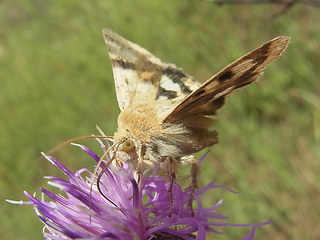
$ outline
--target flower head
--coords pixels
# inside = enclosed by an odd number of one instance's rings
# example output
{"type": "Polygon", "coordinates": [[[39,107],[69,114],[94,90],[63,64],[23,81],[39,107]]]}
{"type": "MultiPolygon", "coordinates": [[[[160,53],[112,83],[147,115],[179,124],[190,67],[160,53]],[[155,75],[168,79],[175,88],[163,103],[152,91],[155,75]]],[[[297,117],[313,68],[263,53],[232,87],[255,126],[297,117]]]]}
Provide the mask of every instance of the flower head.
{"type": "MultiPolygon", "coordinates": [[[[195,190],[193,197],[197,205],[192,212],[189,205],[190,193],[189,189],[183,189],[179,183],[174,183],[172,190],[173,196],[171,208],[169,202],[169,183],[164,176],[153,174],[143,177],[139,185],[135,179],[133,172],[126,165],[116,171],[108,169],[104,172],[100,181],[102,196],[95,186],[91,193],[91,181],[92,173],[86,169],[80,169],[74,174],[61,163],[52,157],[44,155],[47,159],[61,169],[70,179],[66,180],[56,177],[47,177],[51,185],[59,188],[65,195],[57,195],[43,188],[39,189],[52,201],[40,200],[26,192],[24,193],[31,201],[19,203],[33,205],[36,213],[41,221],[45,224],[44,235],[46,239],[62,240],[69,239],[89,239],[96,240],[100,239],[153,240],[176,239],[193,239],[204,240],[208,232],[220,233],[215,227],[232,226],[257,226],[266,224],[270,222],[251,224],[232,224],[222,222],[227,218],[216,211],[222,205],[222,200],[210,208],[203,208],[200,199],[207,191],[225,187],[217,185],[212,182],[202,188],[195,190]],[[86,172],[90,176],[83,177],[86,172]]],[[[99,161],[100,157],[85,146],[78,145],[96,161],[99,161]]],[[[255,228],[253,229],[243,240],[253,239],[255,228]]]]}

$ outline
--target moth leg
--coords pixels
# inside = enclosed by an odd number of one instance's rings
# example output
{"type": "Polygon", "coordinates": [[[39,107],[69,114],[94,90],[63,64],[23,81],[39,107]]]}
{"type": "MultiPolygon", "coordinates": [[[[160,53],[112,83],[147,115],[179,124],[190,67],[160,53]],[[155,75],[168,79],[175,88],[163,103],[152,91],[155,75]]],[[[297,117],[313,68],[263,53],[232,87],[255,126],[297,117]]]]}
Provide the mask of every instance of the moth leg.
{"type": "Polygon", "coordinates": [[[169,195],[169,216],[171,216],[173,212],[173,185],[176,178],[176,166],[177,161],[171,157],[170,156],[166,156],[162,158],[161,161],[165,167],[164,170],[165,168],[166,173],[169,178],[169,187],[168,191],[169,195]]]}
{"type": "Polygon", "coordinates": [[[142,177],[143,172],[142,171],[142,165],[143,165],[140,160],[137,165],[136,176],[137,181],[138,185],[140,185],[142,177]]]}
{"type": "Polygon", "coordinates": [[[194,211],[192,203],[193,203],[194,197],[194,193],[195,191],[198,187],[197,182],[197,178],[199,171],[199,165],[198,161],[194,158],[195,161],[192,162],[190,173],[191,179],[190,191],[189,206],[193,217],[194,215],[194,211]]]}
{"type": "Polygon", "coordinates": [[[115,159],[118,166],[120,167],[124,166],[123,165],[122,161],[117,158],[115,159]]]}
{"type": "Polygon", "coordinates": [[[138,186],[140,183],[142,178],[144,166],[144,160],[142,159],[145,159],[146,147],[144,143],[142,141],[140,144],[138,156],[137,169],[136,173],[137,175],[137,180],[138,186]]]}
{"type": "Polygon", "coordinates": [[[188,206],[190,207],[190,210],[193,217],[194,215],[194,211],[192,203],[193,203],[194,197],[194,193],[195,191],[198,187],[197,183],[197,179],[199,172],[199,164],[197,159],[192,155],[183,157],[180,159],[183,164],[187,164],[190,165],[191,163],[190,175],[191,179],[191,183],[189,187],[189,191],[190,195],[188,206]]]}
{"type": "MultiPolygon", "coordinates": [[[[168,193],[169,191],[169,201],[170,205],[169,214],[169,218],[172,215],[173,211],[173,187],[174,181],[176,177],[175,173],[171,167],[169,167],[168,172],[169,177],[169,181],[170,183],[168,193]]],[[[172,166],[172,160],[170,160],[170,166],[172,166]]]]}

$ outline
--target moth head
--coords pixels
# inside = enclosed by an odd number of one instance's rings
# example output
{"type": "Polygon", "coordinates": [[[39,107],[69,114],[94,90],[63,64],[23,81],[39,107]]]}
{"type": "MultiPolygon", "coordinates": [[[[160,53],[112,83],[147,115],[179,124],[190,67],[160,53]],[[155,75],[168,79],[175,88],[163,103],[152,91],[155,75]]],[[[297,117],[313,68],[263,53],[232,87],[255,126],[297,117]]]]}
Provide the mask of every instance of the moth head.
{"type": "Polygon", "coordinates": [[[125,162],[137,160],[138,157],[137,152],[137,145],[135,139],[127,138],[122,138],[119,142],[117,148],[115,149],[117,149],[115,153],[116,155],[116,160],[120,162],[125,162]]]}

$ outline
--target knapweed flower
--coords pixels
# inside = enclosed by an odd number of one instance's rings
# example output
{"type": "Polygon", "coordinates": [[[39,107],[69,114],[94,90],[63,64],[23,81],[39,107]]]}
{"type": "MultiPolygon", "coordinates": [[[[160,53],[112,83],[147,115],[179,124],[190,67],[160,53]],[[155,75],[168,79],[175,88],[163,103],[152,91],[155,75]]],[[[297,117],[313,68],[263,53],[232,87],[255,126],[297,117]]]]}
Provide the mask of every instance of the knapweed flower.
{"type": "MultiPolygon", "coordinates": [[[[116,171],[108,169],[104,172],[100,181],[100,185],[103,195],[94,187],[91,193],[91,181],[92,173],[86,169],[79,170],[74,174],[61,163],[52,157],[44,155],[47,159],[61,169],[70,179],[66,180],[56,177],[47,177],[51,185],[60,188],[63,194],[55,194],[41,187],[42,193],[52,200],[46,201],[43,196],[41,200],[26,192],[25,195],[29,198],[29,202],[20,202],[18,203],[33,205],[36,213],[39,218],[45,225],[43,233],[45,238],[55,240],[77,239],[98,240],[102,239],[141,240],[174,240],[178,239],[189,240],[193,239],[204,240],[208,232],[220,233],[215,227],[232,226],[240,226],[253,227],[249,234],[241,239],[246,240],[253,239],[256,226],[263,225],[270,222],[251,224],[232,224],[224,222],[226,217],[216,211],[222,205],[222,200],[210,208],[203,208],[200,199],[207,191],[225,187],[217,185],[212,182],[202,188],[196,189],[192,196],[196,202],[193,213],[189,205],[190,193],[189,189],[183,189],[179,183],[175,182],[172,190],[173,196],[171,208],[168,189],[170,185],[165,176],[159,176],[155,174],[144,175],[139,185],[135,179],[133,172],[125,165],[116,171]],[[85,178],[83,174],[88,174],[85,178]]],[[[78,145],[96,161],[101,160],[99,156],[85,146],[78,145]]]]}

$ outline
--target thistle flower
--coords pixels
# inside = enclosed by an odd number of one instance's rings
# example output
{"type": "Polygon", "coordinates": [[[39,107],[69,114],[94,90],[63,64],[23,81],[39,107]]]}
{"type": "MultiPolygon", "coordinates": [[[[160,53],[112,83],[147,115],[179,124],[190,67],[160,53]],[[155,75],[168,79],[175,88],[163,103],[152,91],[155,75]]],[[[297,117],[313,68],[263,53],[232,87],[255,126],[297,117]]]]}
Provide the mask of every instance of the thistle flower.
{"type": "MultiPolygon", "coordinates": [[[[143,177],[140,184],[136,182],[133,172],[125,165],[116,171],[107,169],[102,176],[100,186],[104,196],[100,194],[96,188],[90,191],[92,173],[86,169],[81,169],[73,173],[57,160],[50,156],[44,155],[46,159],[61,169],[70,179],[66,180],[56,177],[47,177],[51,185],[59,188],[65,195],[57,195],[43,188],[39,189],[52,201],[40,200],[27,192],[23,193],[29,198],[29,202],[22,202],[8,201],[14,203],[33,205],[38,218],[45,224],[43,232],[45,238],[54,240],[77,239],[98,240],[103,239],[140,240],[172,240],[181,239],[189,240],[193,239],[204,240],[208,232],[220,233],[215,227],[232,226],[254,227],[249,234],[242,238],[242,240],[253,239],[256,226],[268,224],[271,220],[263,223],[249,224],[233,224],[222,222],[227,218],[216,211],[222,205],[222,200],[210,208],[204,208],[201,203],[200,197],[210,190],[221,188],[229,189],[211,182],[204,187],[196,190],[193,194],[197,207],[194,208],[193,213],[188,205],[190,197],[190,189],[183,189],[179,183],[174,183],[172,191],[174,196],[171,210],[169,204],[169,183],[164,176],[153,174],[143,177]],[[86,172],[90,177],[82,177],[86,172]]],[[[85,146],[78,145],[98,163],[100,157],[85,146]]]]}

